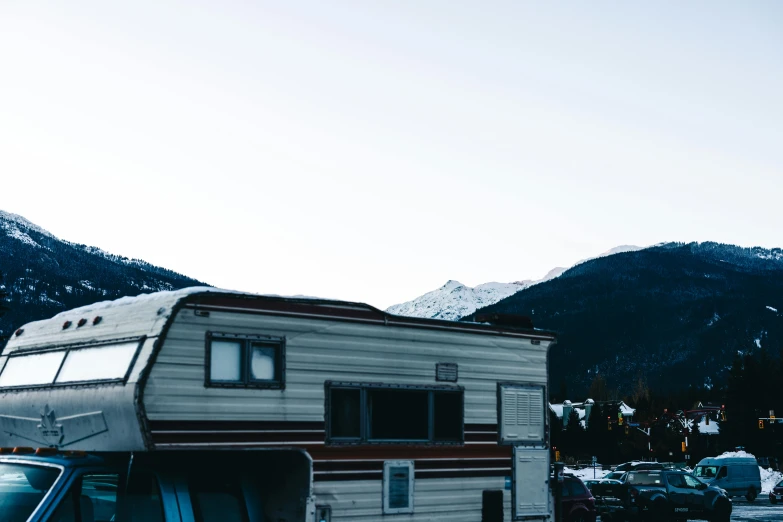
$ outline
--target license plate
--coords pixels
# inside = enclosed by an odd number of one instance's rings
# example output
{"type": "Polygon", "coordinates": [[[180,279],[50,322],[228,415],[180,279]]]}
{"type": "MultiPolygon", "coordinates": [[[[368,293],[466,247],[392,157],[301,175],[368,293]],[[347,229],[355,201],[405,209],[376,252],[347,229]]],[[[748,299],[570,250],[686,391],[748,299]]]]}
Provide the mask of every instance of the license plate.
{"type": "Polygon", "coordinates": [[[776,499],[779,500],[783,500],[783,495],[776,495],[776,499]]]}

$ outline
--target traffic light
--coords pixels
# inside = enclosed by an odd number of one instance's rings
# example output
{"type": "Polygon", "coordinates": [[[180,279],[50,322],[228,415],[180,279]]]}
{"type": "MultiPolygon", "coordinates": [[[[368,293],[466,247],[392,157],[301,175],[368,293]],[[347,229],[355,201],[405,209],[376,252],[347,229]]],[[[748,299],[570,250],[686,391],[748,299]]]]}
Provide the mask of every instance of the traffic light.
{"type": "Polygon", "coordinates": [[[764,421],[761,419],[759,419],[758,424],[759,429],[764,429],[764,421]]]}
{"type": "Polygon", "coordinates": [[[629,425],[627,424],[625,424],[625,434],[628,435],[629,433],[629,425]]]}
{"type": "Polygon", "coordinates": [[[608,427],[608,431],[610,431],[612,430],[612,426],[611,417],[607,417],[608,427]]]}
{"type": "Polygon", "coordinates": [[[682,453],[685,453],[686,451],[686,443],[683,441],[681,444],[681,449],[682,453]]]}

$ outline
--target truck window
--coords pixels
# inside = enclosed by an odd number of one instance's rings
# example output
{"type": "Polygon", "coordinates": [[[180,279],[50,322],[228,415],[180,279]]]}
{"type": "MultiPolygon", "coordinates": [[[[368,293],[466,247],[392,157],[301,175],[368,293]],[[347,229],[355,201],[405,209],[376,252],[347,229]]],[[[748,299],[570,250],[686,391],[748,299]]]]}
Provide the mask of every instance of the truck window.
{"type": "Polygon", "coordinates": [[[110,522],[116,518],[117,496],[119,481],[119,474],[86,474],[81,477],[64,498],[49,522],[110,522]]]}
{"type": "Polygon", "coordinates": [[[677,474],[669,474],[667,479],[669,486],[677,488],[682,488],[687,487],[684,480],[683,475],[677,474]]]}
{"type": "Polygon", "coordinates": [[[630,484],[641,485],[662,485],[662,478],[661,473],[637,472],[628,472],[626,482],[630,484]]]}
{"type": "Polygon", "coordinates": [[[683,478],[685,483],[686,487],[690,489],[697,489],[702,486],[703,483],[701,482],[697,479],[689,475],[682,475],[683,478]]]}
{"type": "Polygon", "coordinates": [[[127,489],[126,509],[118,516],[118,506],[123,504],[120,500],[125,494],[121,486],[121,476],[115,473],[95,473],[82,476],[61,503],[50,520],[52,522],[164,522],[163,507],[156,476],[139,470],[133,470],[127,489]]]}
{"type": "Polygon", "coordinates": [[[0,463],[0,510],[3,522],[25,522],[33,512],[60,475],[60,470],[56,468],[6,463],[0,463]]]}
{"type": "Polygon", "coordinates": [[[188,477],[188,487],[193,508],[194,517],[196,522],[249,522],[246,504],[239,477],[206,475],[202,474],[188,477]]]}

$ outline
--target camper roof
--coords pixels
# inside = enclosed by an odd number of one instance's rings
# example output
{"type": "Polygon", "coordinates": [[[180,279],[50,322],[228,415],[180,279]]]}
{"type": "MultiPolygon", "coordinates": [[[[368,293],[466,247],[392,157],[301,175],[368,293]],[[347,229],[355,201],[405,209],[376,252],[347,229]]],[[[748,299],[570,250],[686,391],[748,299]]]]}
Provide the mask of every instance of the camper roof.
{"type": "Polygon", "coordinates": [[[226,306],[239,307],[282,315],[331,318],[360,322],[392,324],[402,326],[460,330],[486,334],[515,335],[554,341],[554,334],[543,330],[502,327],[483,323],[458,322],[398,316],[384,312],[367,304],[305,297],[287,297],[244,293],[208,287],[192,287],[174,291],[165,291],[101,302],[62,312],[49,319],[28,323],[13,333],[1,355],[8,355],[18,350],[34,350],[71,344],[99,344],[120,339],[134,339],[161,335],[170,319],[179,307],[186,304],[205,309],[219,309],[226,306]]]}

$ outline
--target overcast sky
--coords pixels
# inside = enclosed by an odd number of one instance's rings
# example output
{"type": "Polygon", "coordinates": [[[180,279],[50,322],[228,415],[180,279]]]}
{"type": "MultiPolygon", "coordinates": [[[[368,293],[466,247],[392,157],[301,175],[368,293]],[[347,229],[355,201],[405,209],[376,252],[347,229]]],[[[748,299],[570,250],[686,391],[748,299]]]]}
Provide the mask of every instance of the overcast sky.
{"type": "Polygon", "coordinates": [[[411,299],[454,278],[468,285],[542,277],[553,266],[565,266],[622,244],[648,245],[666,241],[717,241],[750,246],[783,247],[783,1],[602,2],[446,1],[332,2],[146,1],[118,2],[1,0],[0,5],[0,209],[22,215],[61,238],[151,262],[220,287],[264,293],[299,294],[363,301],[381,307],[411,299]]]}

